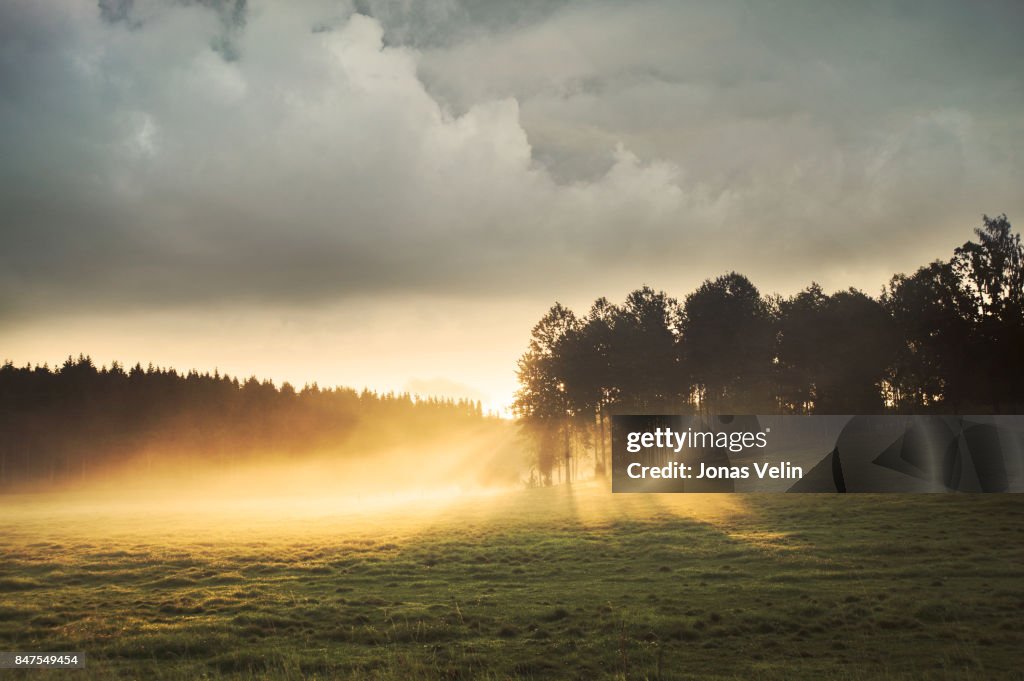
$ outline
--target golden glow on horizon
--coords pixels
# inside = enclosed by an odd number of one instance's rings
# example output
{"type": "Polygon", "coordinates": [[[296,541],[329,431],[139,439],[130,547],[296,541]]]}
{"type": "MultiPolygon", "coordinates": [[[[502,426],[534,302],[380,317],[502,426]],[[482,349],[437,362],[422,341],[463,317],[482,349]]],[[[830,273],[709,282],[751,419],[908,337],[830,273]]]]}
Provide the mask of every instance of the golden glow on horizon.
{"type": "Polygon", "coordinates": [[[136,362],[185,371],[193,369],[232,375],[242,380],[250,376],[273,380],[278,387],[286,380],[299,390],[304,384],[403,393],[480,400],[485,411],[507,417],[516,386],[515,366],[528,341],[530,329],[543,310],[528,304],[468,302],[456,300],[427,301],[405,299],[339,304],[308,310],[266,306],[187,311],[131,312],[116,315],[65,317],[26,321],[0,331],[1,361],[9,359],[17,365],[46,363],[58,367],[68,355],[89,354],[99,367],[117,361],[130,366],[136,362]]]}

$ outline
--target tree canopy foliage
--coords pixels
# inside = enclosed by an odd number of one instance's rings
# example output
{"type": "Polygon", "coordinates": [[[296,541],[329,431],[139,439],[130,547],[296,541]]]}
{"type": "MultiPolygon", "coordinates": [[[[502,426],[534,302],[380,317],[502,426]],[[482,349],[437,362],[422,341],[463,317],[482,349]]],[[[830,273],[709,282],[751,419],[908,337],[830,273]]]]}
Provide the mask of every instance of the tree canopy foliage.
{"type": "Polygon", "coordinates": [[[530,346],[517,365],[520,386],[514,409],[537,445],[536,463],[540,480],[573,479],[580,454],[592,454],[599,475],[608,467],[605,433],[611,413],[761,414],[996,413],[1024,410],[1024,250],[1006,215],[986,216],[972,239],[955,249],[951,258],[926,264],[911,275],[895,274],[877,298],[853,288],[828,294],[815,282],[788,298],[763,295],[748,278],[734,271],[706,281],[680,301],[646,286],[629,293],[621,306],[599,297],[585,318],[556,303],[534,328],[530,346]]]}
{"type": "Polygon", "coordinates": [[[88,356],[80,356],[53,370],[46,366],[15,367],[10,361],[0,367],[0,486],[35,482],[48,485],[63,481],[72,481],[129,463],[163,467],[174,464],[231,466],[262,457],[298,457],[313,453],[333,452],[336,456],[421,443],[450,432],[453,427],[471,426],[485,420],[480,402],[353,390],[348,388],[323,389],[315,384],[297,390],[287,382],[280,386],[252,377],[243,381],[225,375],[136,366],[126,371],[120,364],[98,368],[88,356]]]}

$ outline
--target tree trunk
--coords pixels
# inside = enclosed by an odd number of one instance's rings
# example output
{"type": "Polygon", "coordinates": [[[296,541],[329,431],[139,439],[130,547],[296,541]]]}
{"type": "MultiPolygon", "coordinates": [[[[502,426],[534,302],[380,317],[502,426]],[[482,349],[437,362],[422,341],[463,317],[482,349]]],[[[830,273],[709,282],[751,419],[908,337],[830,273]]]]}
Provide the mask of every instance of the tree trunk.
{"type": "Polygon", "coordinates": [[[571,484],[572,480],[571,467],[572,460],[570,430],[570,423],[567,418],[565,423],[563,432],[564,438],[564,458],[566,474],[565,478],[567,484],[571,484]]]}

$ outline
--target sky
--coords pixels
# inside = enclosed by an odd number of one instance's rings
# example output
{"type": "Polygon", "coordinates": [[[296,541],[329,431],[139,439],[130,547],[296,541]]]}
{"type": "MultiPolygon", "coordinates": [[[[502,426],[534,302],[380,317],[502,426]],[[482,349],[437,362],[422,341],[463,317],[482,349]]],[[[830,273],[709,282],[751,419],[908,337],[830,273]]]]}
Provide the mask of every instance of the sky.
{"type": "Polygon", "coordinates": [[[792,294],[816,280],[828,291],[855,286],[875,295],[892,275],[949,255],[989,213],[1024,222],[1024,5],[1016,0],[881,2],[568,2],[541,0],[332,1],[156,0],[4,0],[0,10],[0,360],[54,364],[83,352],[102,364],[115,360],[309,383],[470,397],[498,410],[513,399],[516,360],[526,348],[531,327],[556,299],[582,312],[600,295],[617,302],[644,283],[681,298],[708,278],[737,269],[766,293],[792,294]]]}

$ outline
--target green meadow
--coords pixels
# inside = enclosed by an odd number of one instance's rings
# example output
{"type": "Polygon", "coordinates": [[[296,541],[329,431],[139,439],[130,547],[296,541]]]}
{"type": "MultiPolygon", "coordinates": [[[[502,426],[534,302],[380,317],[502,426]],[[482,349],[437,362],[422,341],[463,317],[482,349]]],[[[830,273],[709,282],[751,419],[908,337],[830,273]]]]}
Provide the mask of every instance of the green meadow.
{"type": "Polygon", "coordinates": [[[259,503],[107,502],[75,497],[9,496],[0,501],[0,651],[85,651],[88,668],[74,671],[2,670],[4,679],[553,679],[1021,679],[1024,666],[1024,496],[1002,495],[611,495],[594,485],[517,491],[449,500],[404,500],[404,505],[357,511],[339,502],[283,499],[259,503]]]}

